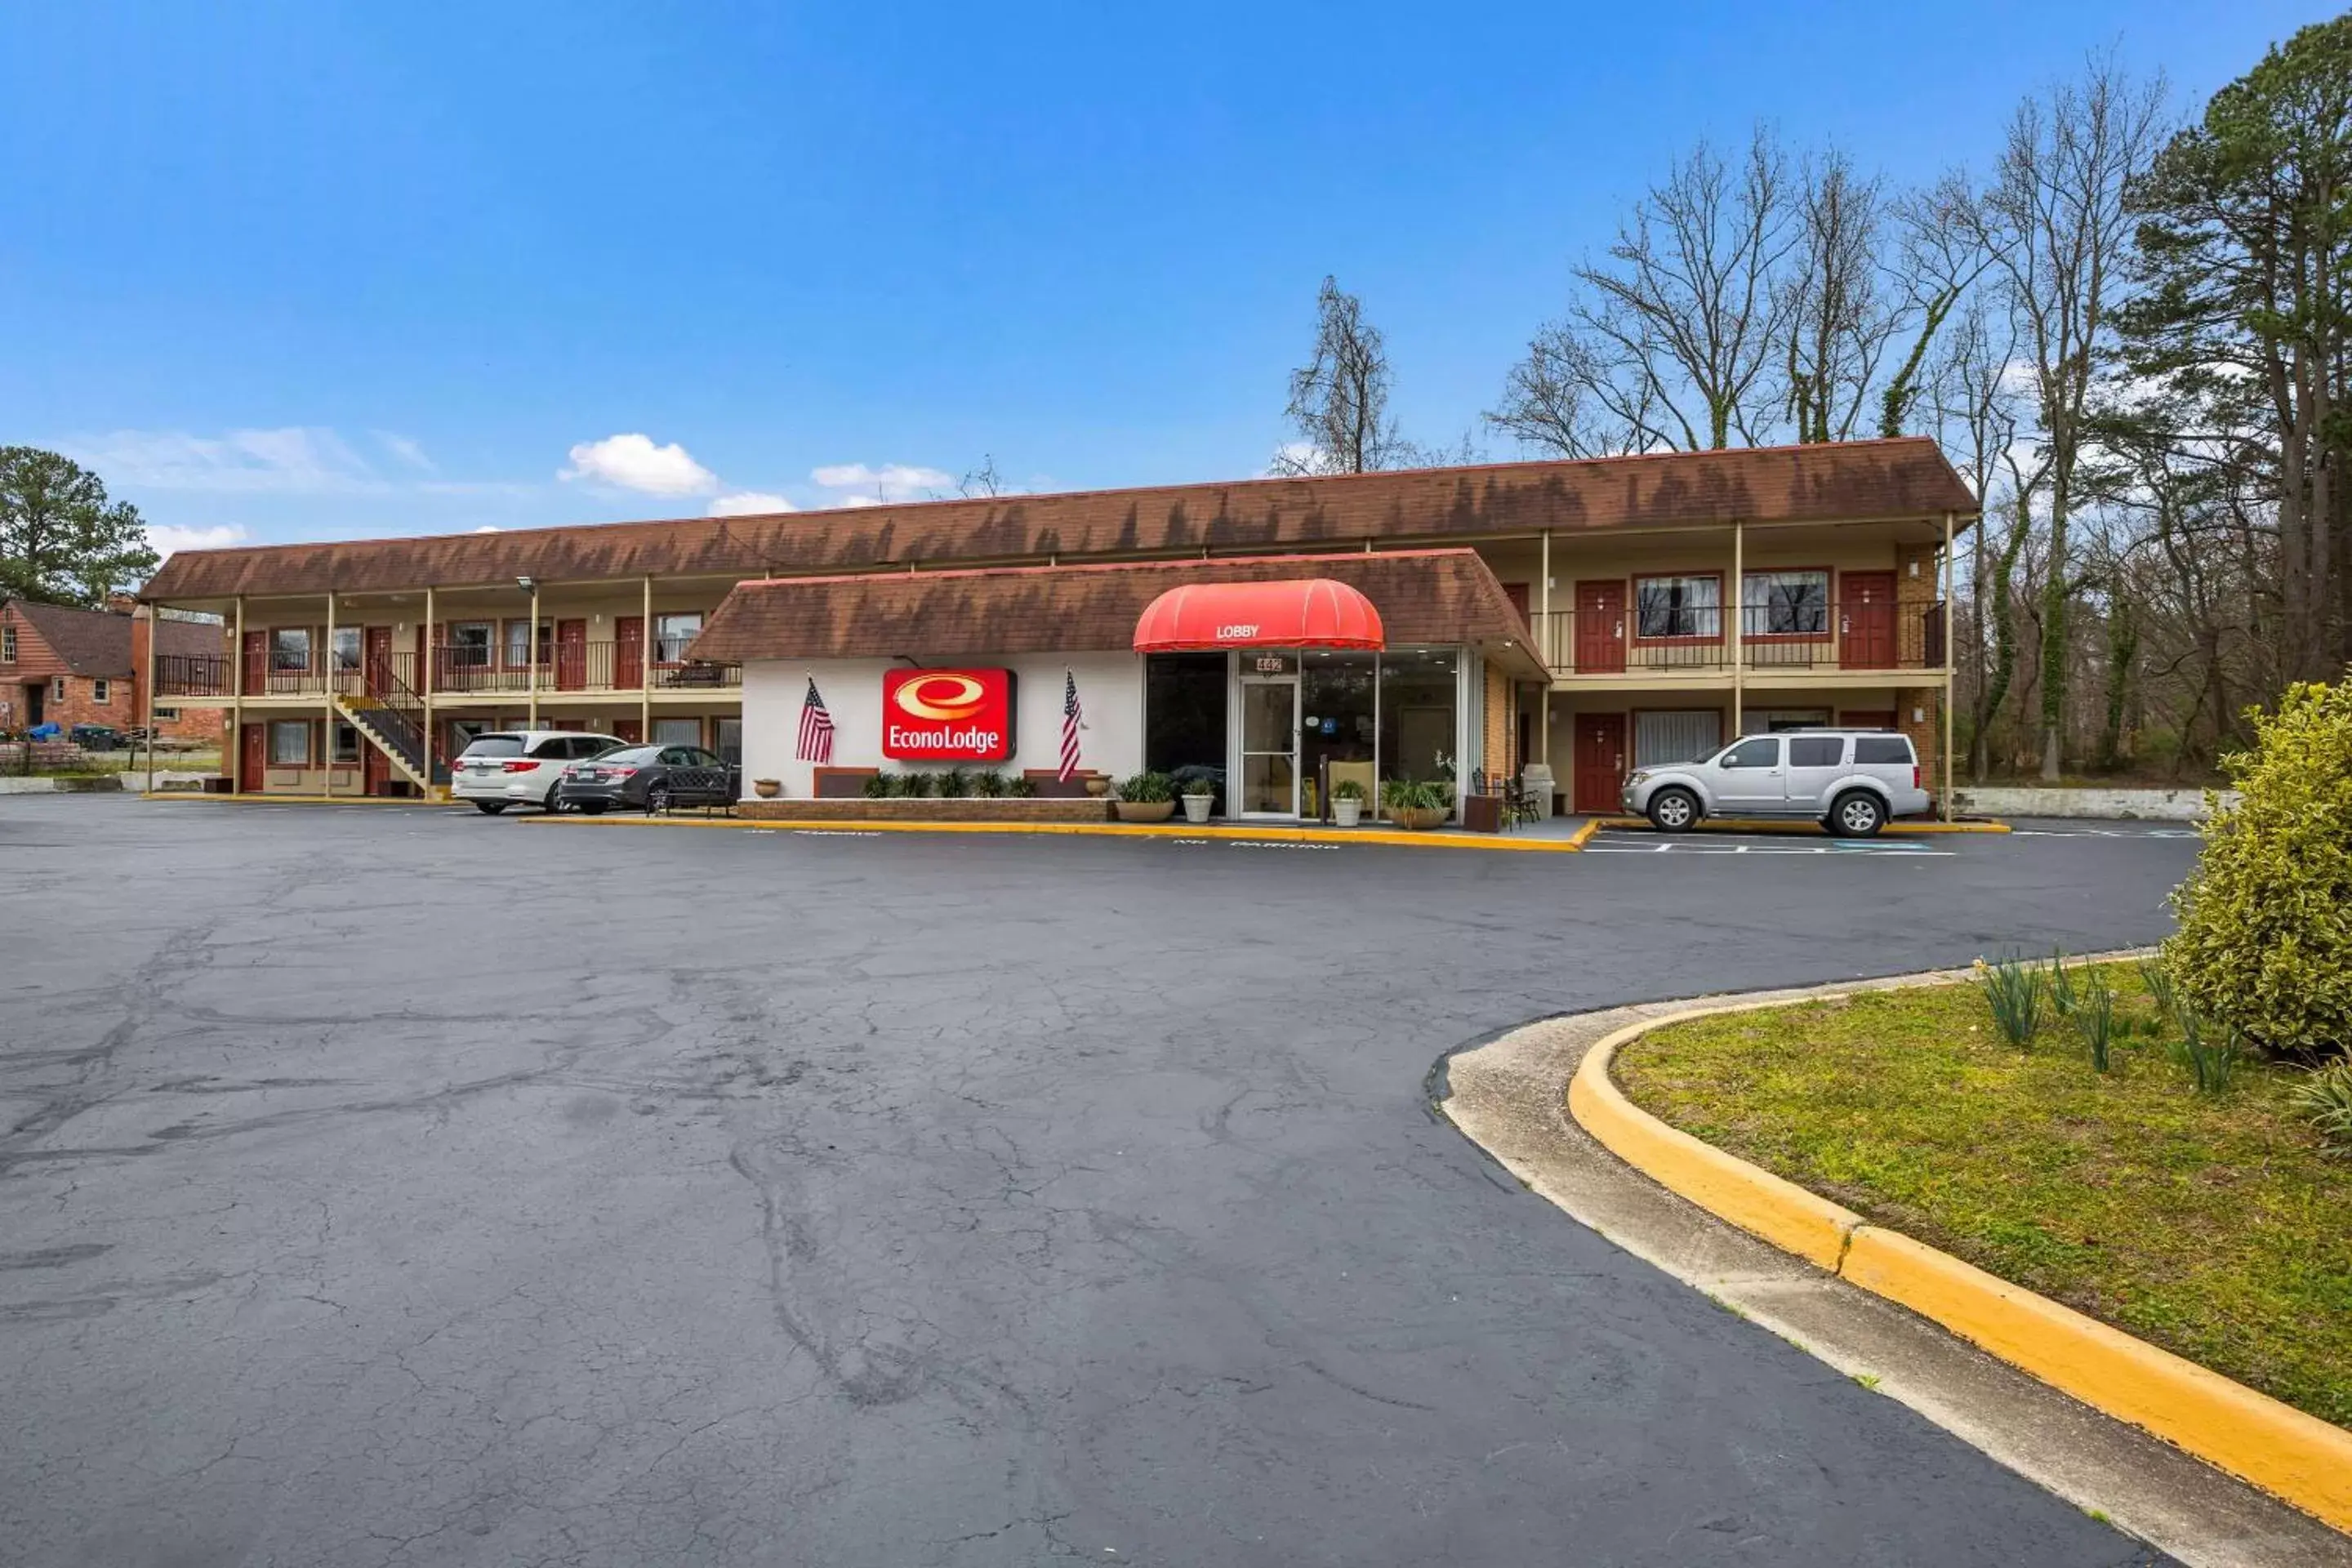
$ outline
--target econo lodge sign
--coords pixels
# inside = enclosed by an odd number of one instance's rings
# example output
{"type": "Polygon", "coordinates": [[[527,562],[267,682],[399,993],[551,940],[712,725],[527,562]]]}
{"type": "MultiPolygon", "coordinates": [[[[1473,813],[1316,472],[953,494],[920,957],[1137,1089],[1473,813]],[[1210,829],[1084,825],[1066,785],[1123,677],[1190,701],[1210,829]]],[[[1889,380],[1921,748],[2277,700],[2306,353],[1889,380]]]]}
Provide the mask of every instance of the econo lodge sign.
{"type": "Polygon", "coordinates": [[[1014,686],[1013,671],[1002,668],[973,669],[892,669],[884,678],[881,750],[887,758],[912,761],[997,763],[1009,759],[1013,753],[1014,686]]]}

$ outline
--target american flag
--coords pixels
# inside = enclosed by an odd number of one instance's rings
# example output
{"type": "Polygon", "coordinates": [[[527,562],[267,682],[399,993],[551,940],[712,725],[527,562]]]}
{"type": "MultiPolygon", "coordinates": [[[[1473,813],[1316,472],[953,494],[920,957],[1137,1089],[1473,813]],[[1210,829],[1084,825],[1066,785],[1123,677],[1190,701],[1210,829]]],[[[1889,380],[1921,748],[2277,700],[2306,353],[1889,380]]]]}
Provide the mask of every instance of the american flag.
{"type": "Polygon", "coordinates": [[[1082,721],[1082,710],[1073,674],[1066,669],[1066,693],[1061,739],[1058,779],[1065,783],[1072,779],[1079,767],[1079,732],[1082,721]]]}
{"type": "Polygon", "coordinates": [[[796,759],[822,766],[829,764],[832,757],[835,724],[811,677],[809,680],[799,725],[796,759]]]}

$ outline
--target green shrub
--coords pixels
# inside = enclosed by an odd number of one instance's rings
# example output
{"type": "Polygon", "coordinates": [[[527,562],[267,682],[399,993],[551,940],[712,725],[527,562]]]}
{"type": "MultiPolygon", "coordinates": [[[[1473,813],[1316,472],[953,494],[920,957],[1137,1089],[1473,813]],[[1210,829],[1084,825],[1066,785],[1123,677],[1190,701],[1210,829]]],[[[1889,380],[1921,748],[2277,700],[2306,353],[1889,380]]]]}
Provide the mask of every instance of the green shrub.
{"type": "Polygon", "coordinates": [[[953,766],[939,776],[939,794],[943,798],[964,798],[972,794],[971,777],[968,771],[961,766],[953,766]]]}
{"type": "Polygon", "coordinates": [[[2044,979],[2039,968],[2016,956],[1989,965],[1980,958],[1974,966],[1975,975],[1983,991],[1998,1031],[2010,1045],[2022,1049],[2030,1044],[2038,1029],[2044,979]]]}
{"type": "Polygon", "coordinates": [[[1147,771],[1131,775],[1118,784],[1117,792],[1121,801],[1136,804],[1157,804],[1170,802],[1174,798],[1174,783],[1168,774],[1147,771]]]}
{"type": "Polygon", "coordinates": [[[861,786],[862,798],[872,799],[888,798],[893,794],[893,780],[889,774],[878,772],[864,778],[861,786]]]}
{"type": "Polygon", "coordinates": [[[2048,967],[2048,993],[2054,1012],[2062,1018],[2071,1016],[2077,1004],[2074,972],[2066,968],[2064,950],[2061,947],[2053,950],[2048,967]]]}
{"type": "Polygon", "coordinates": [[[2298,683],[2286,689],[2274,713],[2254,714],[2255,749],[2223,759],[2225,769],[2243,795],[2238,806],[2211,814],[2197,868],[2173,896],[2180,929],[2164,946],[2164,959],[2183,1005],[2281,1054],[2320,1055],[2352,1047],[2352,683],[2298,683]]]}
{"type": "Polygon", "coordinates": [[[1331,794],[1334,801],[1351,800],[1361,802],[1366,799],[1367,793],[1361,781],[1352,779],[1344,779],[1334,784],[1331,794]]]}
{"type": "Polygon", "coordinates": [[[2322,1140],[2333,1152],[2352,1157],[2352,1058],[2337,1058],[2313,1070],[2288,1091],[2291,1103],[2315,1125],[2322,1140]]]}
{"type": "Polygon", "coordinates": [[[1451,803],[1450,794],[1444,784],[1434,781],[1415,781],[1404,778],[1383,780],[1381,790],[1382,802],[1391,811],[1447,809],[1451,803]]]}
{"type": "Polygon", "coordinates": [[[1006,793],[1006,780],[1001,772],[992,769],[979,772],[971,778],[971,793],[981,798],[1002,798],[1006,793]]]}
{"type": "Polygon", "coordinates": [[[1034,796],[1036,792],[1034,781],[1024,773],[1008,776],[1004,782],[1004,794],[1011,798],[1029,798],[1034,796]]]}
{"type": "Polygon", "coordinates": [[[908,771],[898,775],[897,794],[903,798],[924,798],[933,795],[937,780],[934,774],[921,771],[908,771]]]}

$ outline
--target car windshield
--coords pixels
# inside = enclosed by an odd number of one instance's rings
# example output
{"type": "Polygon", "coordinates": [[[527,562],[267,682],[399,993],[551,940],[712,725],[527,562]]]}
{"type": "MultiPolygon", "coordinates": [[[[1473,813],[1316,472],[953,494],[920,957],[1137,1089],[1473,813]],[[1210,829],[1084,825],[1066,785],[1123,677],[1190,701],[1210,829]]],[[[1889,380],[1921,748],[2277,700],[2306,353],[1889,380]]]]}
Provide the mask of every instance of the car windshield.
{"type": "Polygon", "coordinates": [[[488,734],[478,737],[468,744],[461,754],[461,758],[491,757],[513,757],[522,755],[523,742],[520,736],[510,734],[488,734]]]}
{"type": "Polygon", "coordinates": [[[647,746],[625,748],[606,752],[595,759],[598,763],[625,765],[642,765],[653,763],[658,756],[658,748],[647,746]]]}

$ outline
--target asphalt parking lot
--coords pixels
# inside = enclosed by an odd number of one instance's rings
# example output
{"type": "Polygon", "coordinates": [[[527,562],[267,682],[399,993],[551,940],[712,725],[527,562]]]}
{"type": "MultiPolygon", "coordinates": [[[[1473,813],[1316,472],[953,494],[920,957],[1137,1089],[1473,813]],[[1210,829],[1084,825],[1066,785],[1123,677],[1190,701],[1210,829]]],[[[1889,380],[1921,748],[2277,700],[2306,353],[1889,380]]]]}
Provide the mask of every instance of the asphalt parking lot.
{"type": "Polygon", "coordinates": [[[782,834],[545,825],[429,808],[290,807],[19,795],[0,814],[0,1560],[13,1564],[793,1563],[2126,1564],[2146,1550],[1622,1252],[1517,1187],[1427,1108],[1424,1081],[1441,1053],[1540,1015],[1628,1001],[1911,970],[2010,949],[2082,951],[2153,940],[2195,843],[2178,829],[2035,829],[1846,849],[1790,837],[1671,841],[1608,834],[1578,857],[1094,839],[782,834]]]}

